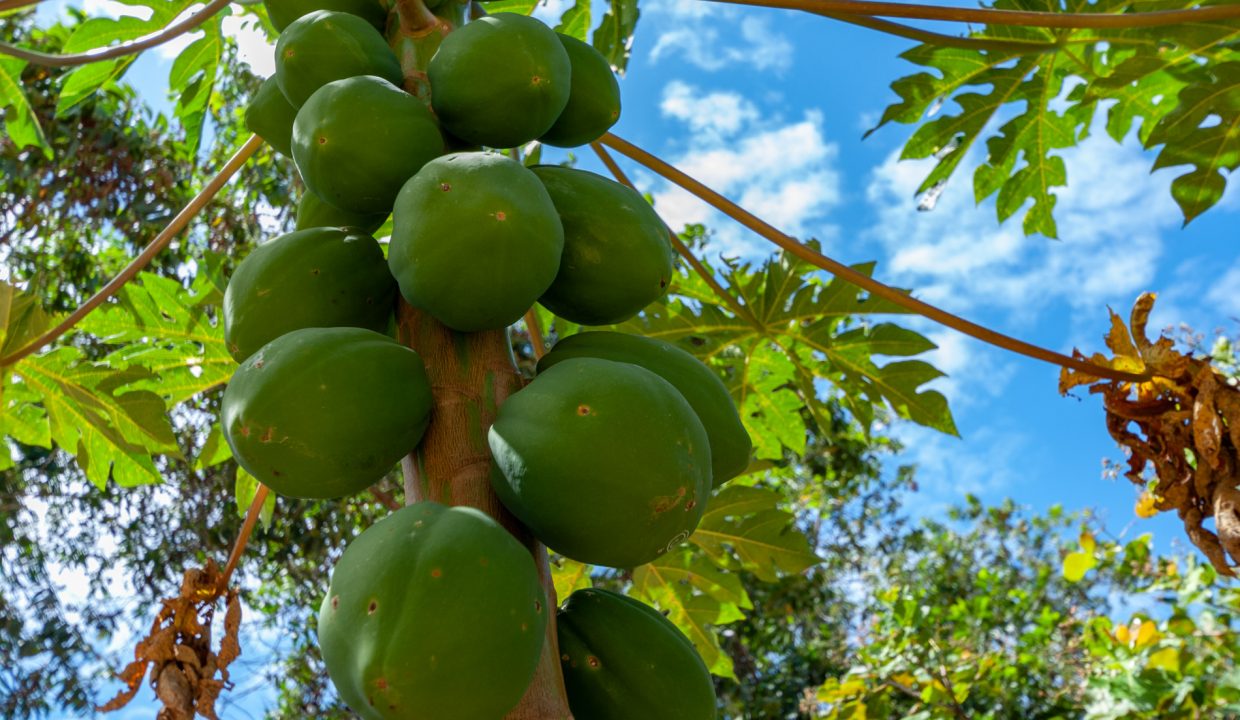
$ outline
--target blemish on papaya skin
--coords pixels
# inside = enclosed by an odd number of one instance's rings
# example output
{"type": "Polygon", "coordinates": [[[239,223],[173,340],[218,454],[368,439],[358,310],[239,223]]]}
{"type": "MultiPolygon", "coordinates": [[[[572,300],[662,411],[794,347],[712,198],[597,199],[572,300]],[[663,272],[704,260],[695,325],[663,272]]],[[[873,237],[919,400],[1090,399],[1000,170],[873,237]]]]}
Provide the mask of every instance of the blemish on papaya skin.
{"type": "Polygon", "coordinates": [[[438,579],[438,578],[442,577],[442,569],[438,568],[432,569],[430,574],[432,578],[438,579]]]}
{"type": "Polygon", "coordinates": [[[686,488],[682,486],[677,489],[676,495],[660,496],[651,501],[651,508],[654,513],[661,514],[666,512],[679,505],[683,500],[686,494],[686,488]]]}
{"type": "Polygon", "coordinates": [[[378,605],[377,601],[372,599],[368,606],[368,614],[373,615],[377,611],[378,605]]]}
{"type": "Polygon", "coordinates": [[[441,182],[440,187],[441,191],[445,192],[449,192],[452,187],[450,183],[446,182],[441,182]]]}
{"type": "Polygon", "coordinates": [[[375,682],[376,688],[382,691],[386,691],[388,688],[388,684],[385,678],[378,678],[375,682]]]}
{"type": "Polygon", "coordinates": [[[269,426],[263,433],[259,438],[260,443],[270,443],[274,436],[275,427],[269,426]]]}
{"type": "Polygon", "coordinates": [[[263,288],[256,291],[256,297],[263,297],[271,293],[271,288],[263,288]]]}
{"type": "Polygon", "coordinates": [[[333,597],[331,602],[331,606],[333,610],[338,609],[339,605],[339,595],[333,597]]]}
{"type": "Polygon", "coordinates": [[[577,409],[577,414],[584,417],[591,414],[592,408],[585,404],[580,404],[577,409]]]}
{"type": "Polygon", "coordinates": [[[497,221],[506,221],[507,217],[506,213],[502,211],[497,211],[494,215],[497,221]]]}
{"type": "Polygon", "coordinates": [[[686,503],[684,508],[686,512],[691,510],[696,507],[697,503],[694,498],[686,503]]]}
{"type": "Polygon", "coordinates": [[[600,667],[601,663],[597,657],[593,656],[587,656],[587,663],[590,667],[595,668],[600,667]]]}

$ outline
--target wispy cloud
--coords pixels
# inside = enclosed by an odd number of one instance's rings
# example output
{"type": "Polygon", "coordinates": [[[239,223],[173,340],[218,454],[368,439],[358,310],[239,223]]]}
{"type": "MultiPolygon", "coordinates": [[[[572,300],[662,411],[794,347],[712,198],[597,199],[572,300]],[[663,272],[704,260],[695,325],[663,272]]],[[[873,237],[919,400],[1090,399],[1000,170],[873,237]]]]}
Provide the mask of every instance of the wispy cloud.
{"type": "MultiPolygon", "coordinates": [[[[808,111],[798,120],[787,122],[739,94],[728,91],[706,92],[678,80],[667,84],[661,105],[662,114],[683,124],[689,132],[686,144],[669,158],[679,168],[793,235],[832,236],[835,229],[826,221],[832,209],[839,204],[841,196],[837,146],[825,139],[822,112],[808,111]]],[[[767,255],[770,246],[743,230],[691,194],[662,181],[652,186],[656,208],[672,228],[678,228],[688,223],[706,223],[715,231],[719,250],[728,254],[753,258],[767,255]]]]}
{"type": "Polygon", "coordinates": [[[718,71],[731,66],[743,66],[759,71],[783,71],[791,66],[795,48],[788,38],[774,29],[768,18],[752,16],[745,17],[739,9],[693,0],[657,0],[642,10],[655,28],[656,39],[649,58],[653,64],[676,56],[703,70],[718,71]],[[739,28],[739,36],[734,32],[733,28],[739,28]]]}

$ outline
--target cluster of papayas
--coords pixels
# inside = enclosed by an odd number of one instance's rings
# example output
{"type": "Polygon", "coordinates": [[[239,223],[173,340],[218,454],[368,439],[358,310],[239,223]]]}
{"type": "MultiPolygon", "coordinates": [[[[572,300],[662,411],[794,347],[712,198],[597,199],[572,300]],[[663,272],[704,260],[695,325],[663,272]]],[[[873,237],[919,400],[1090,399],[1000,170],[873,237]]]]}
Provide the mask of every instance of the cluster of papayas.
{"type": "MultiPolygon", "coordinates": [[[[566,148],[595,141],[618,120],[620,92],[610,65],[594,48],[526,16],[504,13],[477,18],[447,35],[425,68],[430,102],[403,89],[406,73],[381,32],[392,23],[385,0],[264,0],[277,29],[276,75],[262,84],[245,113],[248,127],[293,161],[307,189],[296,211],[296,231],[262,244],[238,265],[225,292],[223,319],[228,349],[241,364],[223,395],[223,431],[240,465],[281,495],[328,499],[360,491],[383,477],[418,445],[430,419],[432,389],[421,357],[390,337],[397,296],[459,333],[496,331],[515,323],[536,303],[572,323],[599,327],[628,320],[669,291],[675,258],[667,227],[636,190],[569,166],[528,166],[499,151],[537,141],[566,148]],[[392,215],[387,255],[373,234],[392,215]]],[[[538,365],[536,378],[502,404],[488,433],[494,490],[507,509],[550,549],[581,562],[620,568],[644,564],[684,541],[697,527],[713,488],[747,468],[752,447],[725,384],[695,357],[665,342],[614,332],[594,331],[563,338],[538,365]]],[[[336,566],[319,617],[319,647],[341,698],[366,720],[497,720],[521,700],[540,660],[551,612],[528,550],[483,513],[422,502],[394,513],[353,540],[336,566]]],[[[598,590],[575,593],[559,613],[559,641],[570,703],[578,718],[713,718],[714,697],[709,675],[688,640],[656,611],[627,598],[598,590]]]]}

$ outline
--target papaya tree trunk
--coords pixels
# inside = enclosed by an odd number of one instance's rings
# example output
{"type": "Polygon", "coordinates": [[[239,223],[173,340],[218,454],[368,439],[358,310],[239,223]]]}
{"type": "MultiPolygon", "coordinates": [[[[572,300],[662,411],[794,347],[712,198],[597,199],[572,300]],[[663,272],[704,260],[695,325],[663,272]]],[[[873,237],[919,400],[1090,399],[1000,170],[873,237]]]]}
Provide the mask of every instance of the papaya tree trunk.
{"type": "MultiPolygon", "coordinates": [[[[547,636],[535,676],[523,699],[508,715],[506,720],[571,720],[560,663],[555,621],[557,602],[546,549],[501,505],[490,484],[491,456],[486,436],[501,403],[522,386],[505,330],[457,334],[424,312],[411,307],[401,299],[398,308],[398,338],[419,353],[425,362],[433,393],[432,419],[418,449],[402,461],[406,505],[423,500],[478,508],[497,520],[531,552],[548,602],[547,636]]],[[[405,89],[430,105],[430,89],[426,79],[426,66],[445,36],[463,23],[470,0],[448,0],[430,11],[422,0],[394,0],[386,36],[400,61],[405,78],[405,89]]]]}
{"type": "Polygon", "coordinates": [[[507,333],[503,330],[460,334],[401,301],[398,316],[400,340],[419,352],[426,364],[434,400],[431,422],[417,451],[403,460],[406,504],[428,499],[450,505],[465,505],[478,508],[499,521],[529,549],[534,558],[549,605],[546,642],[534,680],[520,703],[507,715],[508,720],[571,720],[564,689],[555,624],[555,609],[558,604],[545,548],[501,505],[490,483],[491,457],[486,436],[501,403],[523,385],[513,360],[507,333]]]}

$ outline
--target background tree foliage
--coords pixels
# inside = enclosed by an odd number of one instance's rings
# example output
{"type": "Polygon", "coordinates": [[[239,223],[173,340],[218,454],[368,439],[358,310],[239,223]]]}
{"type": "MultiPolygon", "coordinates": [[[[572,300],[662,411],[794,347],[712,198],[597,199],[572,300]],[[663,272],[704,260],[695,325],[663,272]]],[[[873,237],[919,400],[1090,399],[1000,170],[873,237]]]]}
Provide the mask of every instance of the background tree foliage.
{"type": "MultiPolygon", "coordinates": [[[[1089,516],[1032,516],[1010,503],[989,509],[972,500],[942,521],[909,522],[901,505],[916,488],[914,468],[891,466],[890,422],[909,421],[954,434],[955,425],[943,395],[922,387],[940,373],[916,356],[934,347],[923,336],[878,316],[903,312],[787,255],[754,264],[724,262],[710,270],[740,301],[731,306],[693,271],[682,267],[670,295],[621,328],[674,341],[718,371],[733,392],[758,449],[752,471],[716,495],[698,532],[682,548],[630,572],[602,571],[557,558],[559,594],[591,583],[626,591],[662,609],[692,639],[715,675],[725,717],[1096,718],[1224,717],[1240,711],[1233,622],[1240,595],[1215,585],[1211,569],[1152,557],[1147,537],[1120,546],[1089,516]]],[[[123,641],[150,618],[183,569],[226,554],[237,526],[255,486],[237,471],[215,425],[219,391],[233,370],[215,314],[228,270],[258,242],[288,228],[298,190],[289,161],[264,150],[153,267],[55,348],[0,369],[0,534],[0,717],[33,718],[83,712],[111,694],[110,674],[127,660],[123,641]],[[56,578],[68,572],[89,577],[89,595],[71,602],[58,594],[56,578]]],[[[1121,141],[1139,118],[1143,144],[1162,148],[1157,165],[1189,165],[1172,189],[1188,221],[1217,201],[1239,159],[1234,22],[1165,30],[1057,31],[979,26],[964,42],[921,44],[903,57],[925,69],[892,85],[899,98],[880,121],[918,124],[903,155],[939,159],[923,186],[928,204],[981,139],[988,153],[973,175],[978,199],[997,193],[1001,219],[1028,205],[1025,230],[1055,236],[1053,189],[1068,182],[1055,151],[1079,142],[1102,112],[1108,134],[1121,141]],[[928,111],[950,101],[955,109],[927,121],[928,111]]],[[[8,278],[0,287],[0,356],[13,352],[103,285],[154,235],[244,138],[239,112],[257,84],[216,17],[172,64],[173,112],[167,117],[145,107],[124,78],[132,57],[55,71],[0,56],[0,106],[6,108],[0,146],[0,253],[8,278]]],[[[320,504],[282,499],[270,512],[239,577],[248,605],[246,646],[275,630],[287,643],[256,659],[277,696],[270,718],[349,718],[327,684],[311,629],[330,566],[350,539],[384,515],[398,483],[388,480],[370,494],[320,504]]],[[[0,35],[26,47],[71,53],[136,38],[162,26],[191,4],[125,2],[153,10],[150,20],[73,17],[39,29],[26,11],[0,15],[0,35]]],[[[594,43],[619,69],[625,65],[639,14],[636,0],[611,0],[598,28],[590,28],[590,0],[576,0],[558,29],[594,43]]],[[[1183,0],[1071,3],[1011,0],[995,7],[1079,11],[1174,9],[1191,5],[1183,0]]],[[[681,238],[698,252],[711,246],[707,229],[691,226],[681,238]]],[[[512,341],[525,372],[532,370],[531,347],[519,328],[512,341]]],[[[495,0],[488,10],[532,12],[532,0],[495,0]]],[[[237,5],[224,12],[264,18],[261,5],[237,5]]],[[[551,337],[576,329],[543,313],[551,337]]],[[[1219,366],[1235,368],[1229,346],[1221,345],[1219,366]]]]}

